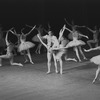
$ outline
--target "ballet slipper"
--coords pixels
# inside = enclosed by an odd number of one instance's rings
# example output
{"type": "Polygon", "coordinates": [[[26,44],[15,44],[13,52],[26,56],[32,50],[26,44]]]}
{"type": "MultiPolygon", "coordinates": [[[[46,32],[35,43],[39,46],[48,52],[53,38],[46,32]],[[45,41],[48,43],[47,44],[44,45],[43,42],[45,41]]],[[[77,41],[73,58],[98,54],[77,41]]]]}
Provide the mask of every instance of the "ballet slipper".
{"type": "Polygon", "coordinates": [[[60,72],[56,70],[55,72],[58,74],[60,72]]]}
{"type": "Polygon", "coordinates": [[[61,76],[63,73],[61,70],[60,72],[61,76]]]}
{"type": "Polygon", "coordinates": [[[78,58],[79,62],[83,62],[81,61],[83,60],[79,59],[78,58]]]}
{"type": "Polygon", "coordinates": [[[96,78],[96,80],[95,78],[92,82],[93,84],[97,81],[98,81],[100,80],[96,78]]]}
{"type": "Polygon", "coordinates": [[[35,63],[31,61],[30,63],[33,64],[35,63]]]}
{"type": "Polygon", "coordinates": [[[47,74],[50,74],[50,71],[47,71],[47,74]]]}
{"type": "Polygon", "coordinates": [[[27,63],[29,61],[27,60],[26,59],[24,63],[27,63]]]}
{"type": "Polygon", "coordinates": [[[19,63],[19,66],[23,66],[23,64],[19,63]]]}
{"type": "Polygon", "coordinates": [[[84,60],[87,60],[86,56],[85,58],[84,56],[84,60]]]}

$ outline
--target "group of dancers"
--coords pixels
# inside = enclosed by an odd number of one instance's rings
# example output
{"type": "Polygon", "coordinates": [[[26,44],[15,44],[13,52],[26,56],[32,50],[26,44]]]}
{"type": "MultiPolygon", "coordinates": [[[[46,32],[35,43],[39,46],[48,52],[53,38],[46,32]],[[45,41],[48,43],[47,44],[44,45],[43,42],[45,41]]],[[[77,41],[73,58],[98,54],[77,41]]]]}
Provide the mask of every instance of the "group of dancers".
{"type": "MultiPolygon", "coordinates": [[[[49,28],[46,35],[43,36],[41,32],[41,27],[37,28],[37,26],[31,27],[32,29],[26,34],[23,33],[24,27],[21,31],[21,34],[17,34],[17,33],[15,29],[16,28],[12,28],[7,31],[5,39],[6,44],[7,48],[7,51],[5,55],[0,55],[0,66],[2,66],[2,59],[10,59],[10,64],[13,65],[23,66],[24,65],[20,63],[16,63],[13,61],[14,55],[12,52],[15,47],[17,48],[17,51],[24,55],[25,61],[26,62],[28,61],[28,57],[31,64],[35,64],[34,63],[31,56],[30,49],[31,48],[35,47],[35,44],[33,42],[27,41],[26,42],[26,37],[35,29],[36,29],[38,33],[37,36],[43,46],[45,46],[47,50],[47,63],[48,69],[47,73],[48,75],[51,71],[51,60],[53,56],[55,68],[55,72],[58,73],[60,72],[61,76],[63,73],[63,58],[64,56],[65,60],[73,60],[77,62],[81,62],[81,60],[79,54],[79,50],[84,59],[87,60],[87,59],[83,52],[82,47],[84,45],[86,45],[86,43],[79,38],[80,37],[84,37],[88,39],[87,43],[89,45],[90,49],[88,50],[84,49],[85,52],[88,52],[94,50],[100,49],[100,48],[98,44],[98,35],[100,31],[96,28],[93,30],[85,26],[80,26],[73,24],[66,23],[71,26],[71,29],[68,28],[66,24],[64,24],[62,28],[60,30],[58,34],[60,34],[59,35],[58,39],[54,34],[53,31],[49,28]],[[89,37],[80,33],[77,29],[79,27],[84,27],[93,32],[93,40],[89,40],[89,37]],[[18,37],[17,45],[15,45],[8,40],[8,38],[9,32],[13,34],[18,37]],[[68,48],[73,48],[73,49],[75,52],[78,60],[77,60],[74,58],[68,58],[67,55],[68,48]],[[64,36],[64,31],[66,30],[71,34],[72,38],[72,40],[70,41],[66,38],[64,36]],[[57,62],[59,62],[60,66],[60,71],[58,71],[57,62]],[[96,44],[95,48],[92,48],[91,43],[95,43],[96,44]],[[44,42],[44,40],[47,40],[47,42],[44,42]]],[[[92,62],[93,62],[98,65],[98,69],[97,69],[95,77],[93,81],[93,83],[97,80],[100,72],[100,55],[93,57],[89,60],[92,62]]]]}

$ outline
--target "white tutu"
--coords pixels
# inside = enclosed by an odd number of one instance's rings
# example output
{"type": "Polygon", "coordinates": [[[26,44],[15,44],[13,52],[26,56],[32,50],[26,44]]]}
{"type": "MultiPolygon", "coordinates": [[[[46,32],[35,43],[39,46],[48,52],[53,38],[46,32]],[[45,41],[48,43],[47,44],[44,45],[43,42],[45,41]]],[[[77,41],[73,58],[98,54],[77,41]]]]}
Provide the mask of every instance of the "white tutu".
{"type": "Polygon", "coordinates": [[[86,43],[81,40],[72,40],[74,41],[70,41],[67,45],[69,47],[77,46],[82,45],[86,45],[84,44],[86,43]]]}
{"type": "Polygon", "coordinates": [[[95,56],[90,59],[90,61],[98,65],[100,65],[100,55],[96,56],[95,56]]]}
{"type": "Polygon", "coordinates": [[[59,51],[56,55],[56,59],[60,59],[66,52],[67,51],[59,51]]]}
{"type": "Polygon", "coordinates": [[[25,50],[26,50],[35,46],[35,44],[31,42],[27,41],[28,42],[22,42],[19,46],[18,50],[20,51],[18,52],[25,50]]]}

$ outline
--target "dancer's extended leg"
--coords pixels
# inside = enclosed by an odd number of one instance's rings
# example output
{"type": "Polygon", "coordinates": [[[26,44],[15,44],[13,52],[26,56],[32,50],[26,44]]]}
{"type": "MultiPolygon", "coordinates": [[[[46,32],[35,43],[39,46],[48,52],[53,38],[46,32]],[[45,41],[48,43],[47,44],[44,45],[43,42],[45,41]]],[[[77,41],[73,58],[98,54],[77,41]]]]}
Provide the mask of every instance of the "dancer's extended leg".
{"type": "Polygon", "coordinates": [[[94,79],[92,83],[95,83],[96,79],[97,80],[100,73],[100,65],[98,65],[98,69],[96,70],[96,74],[94,79]]]}
{"type": "Polygon", "coordinates": [[[79,62],[81,62],[81,60],[79,56],[78,49],[77,47],[74,47],[74,49],[76,53],[77,59],[78,57],[79,62]]]}
{"type": "Polygon", "coordinates": [[[28,56],[31,63],[34,64],[34,61],[33,63],[32,59],[29,49],[27,51],[27,56],[28,56]]]}
{"type": "Polygon", "coordinates": [[[55,72],[58,73],[57,66],[57,61],[56,56],[57,55],[53,54],[54,62],[55,68],[55,72]]]}
{"type": "Polygon", "coordinates": [[[50,72],[51,63],[52,53],[48,52],[47,53],[47,58],[48,62],[47,60],[48,69],[47,74],[51,73],[50,72]]]}
{"type": "Polygon", "coordinates": [[[81,46],[79,46],[79,50],[83,57],[83,58],[87,60],[87,59],[84,54],[81,48],[81,46]]]}

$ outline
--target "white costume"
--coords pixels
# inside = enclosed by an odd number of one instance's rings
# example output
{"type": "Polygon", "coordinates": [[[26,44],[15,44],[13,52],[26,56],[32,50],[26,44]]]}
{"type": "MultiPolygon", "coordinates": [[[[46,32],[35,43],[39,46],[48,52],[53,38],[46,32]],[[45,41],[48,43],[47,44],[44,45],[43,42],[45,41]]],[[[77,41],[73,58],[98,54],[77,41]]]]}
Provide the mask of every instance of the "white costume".
{"type": "Polygon", "coordinates": [[[100,55],[98,55],[93,57],[89,60],[92,62],[98,65],[100,65],[100,55]]]}
{"type": "Polygon", "coordinates": [[[56,37],[57,36],[52,36],[46,35],[41,38],[47,39],[47,44],[49,50],[50,47],[54,48],[58,48],[59,47],[59,43],[56,37]]]}
{"type": "Polygon", "coordinates": [[[78,40],[78,32],[76,31],[73,33],[72,34],[73,40],[68,43],[67,46],[70,47],[82,45],[86,45],[84,44],[86,43],[81,40],[78,40]]]}
{"type": "Polygon", "coordinates": [[[30,49],[31,48],[35,46],[35,44],[31,42],[27,41],[25,41],[26,39],[26,37],[22,34],[20,38],[20,42],[21,42],[18,49],[19,51],[20,52],[24,50],[30,49]]]}

